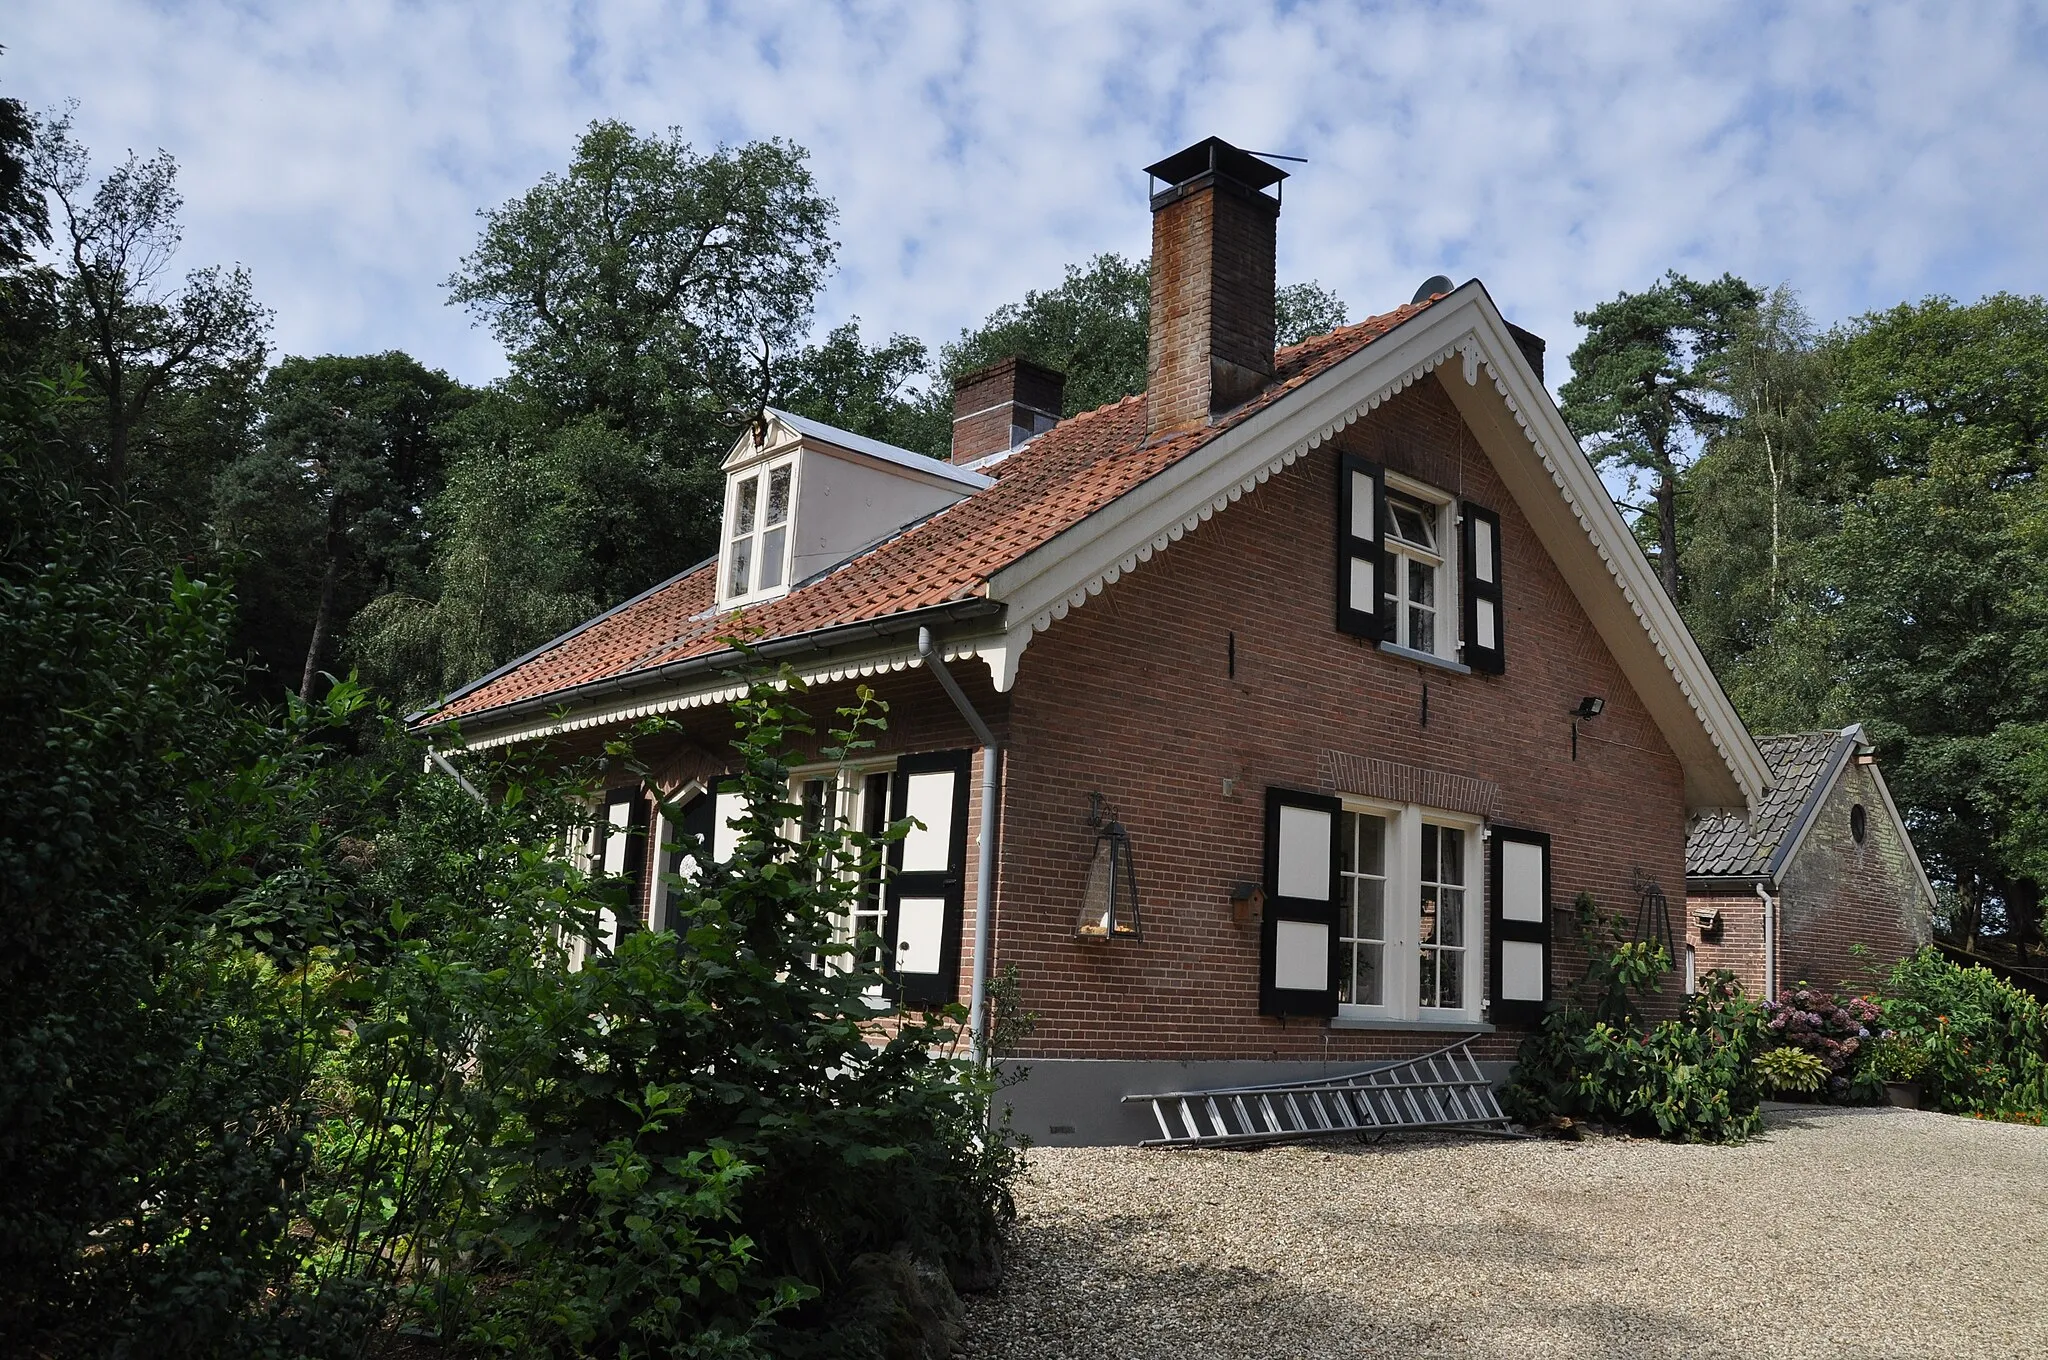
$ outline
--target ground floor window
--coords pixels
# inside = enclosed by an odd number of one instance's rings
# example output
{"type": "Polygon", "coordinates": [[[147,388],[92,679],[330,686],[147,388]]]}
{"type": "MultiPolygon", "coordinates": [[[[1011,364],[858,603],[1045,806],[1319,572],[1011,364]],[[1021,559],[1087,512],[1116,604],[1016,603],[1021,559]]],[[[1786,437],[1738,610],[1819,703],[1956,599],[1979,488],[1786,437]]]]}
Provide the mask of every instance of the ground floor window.
{"type": "Polygon", "coordinates": [[[1481,991],[1479,936],[1479,821],[1413,805],[1378,804],[1347,799],[1339,831],[1338,1001],[1340,1013],[1357,1018],[1460,1021],[1478,1019],[1481,991]]]}

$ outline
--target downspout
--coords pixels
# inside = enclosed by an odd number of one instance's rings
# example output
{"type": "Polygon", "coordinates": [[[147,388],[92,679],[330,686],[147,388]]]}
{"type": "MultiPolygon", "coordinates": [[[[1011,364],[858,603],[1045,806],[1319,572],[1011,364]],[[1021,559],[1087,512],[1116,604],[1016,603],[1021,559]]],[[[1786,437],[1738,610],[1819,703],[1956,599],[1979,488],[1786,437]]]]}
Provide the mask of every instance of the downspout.
{"type": "Polygon", "coordinates": [[[993,733],[966,697],[935,648],[929,628],[919,628],[917,652],[931,670],[982,746],[982,783],[977,842],[976,920],[973,952],[969,1028],[974,1060],[985,1065],[989,1058],[986,1046],[986,1004],[993,936],[991,917],[993,889],[998,790],[999,748],[993,733]]]}
{"type": "Polygon", "coordinates": [[[1764,1000],[1768,1003],[1775,1002],[1777,996],[1775,960],[1775,919],[1777,912],[1777,901],[1760,880],[1755,886],[1755,891],[1763,906],[1763,940],[1764,962],[1763,982],[1764,1000]]]}
{"type": "Polygon", "coordinates": [[[480,803],[487,803],[485,796],[470,783],[449,760],[430,745],[427,749],[427,758],[429,763],[450,777],[472,798],[480,803]]]}

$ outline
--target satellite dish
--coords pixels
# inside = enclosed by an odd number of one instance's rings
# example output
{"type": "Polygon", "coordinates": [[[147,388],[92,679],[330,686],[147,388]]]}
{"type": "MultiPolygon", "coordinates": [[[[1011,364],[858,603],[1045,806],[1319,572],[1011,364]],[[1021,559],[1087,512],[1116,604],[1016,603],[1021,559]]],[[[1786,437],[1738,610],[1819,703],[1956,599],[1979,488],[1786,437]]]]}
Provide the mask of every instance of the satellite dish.
{"type": "Polygon", "coordinates": [[[1438,274],[1426,279],[1419,287],[1411,300],[1411,305],[1424,302],[1434,295],[1450,293],[1456,286],[1448,276],[1438,274]]]}

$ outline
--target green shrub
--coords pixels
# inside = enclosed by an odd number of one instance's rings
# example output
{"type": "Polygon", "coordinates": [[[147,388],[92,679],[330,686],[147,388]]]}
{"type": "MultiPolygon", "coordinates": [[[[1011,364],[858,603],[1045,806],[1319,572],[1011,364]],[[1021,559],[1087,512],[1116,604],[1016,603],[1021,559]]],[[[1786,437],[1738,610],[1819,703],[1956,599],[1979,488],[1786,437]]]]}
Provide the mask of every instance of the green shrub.
{"type": "MultiPolygon", "coordinates": [[[[34,469],[16,393],[0,392],[0,797],[0,1228],[0,1349],[50,1355],[359,1357],[397,1320],[436,1329],[454,1354],[876,1355],[910,1318],[950,1319],[948,1274],[986,1278],[1009,1217],[1017,1149],[987,1125],[992,1078],[956,1053],[959,1014],[902,1017],[886,1039],[832,924],[888,839],[841,831],[791,844],[785,743],[805,728],[788,674],[755,688],[737,714],[748,825],[735,861],[678,890],[679,930],[634,933],[580,968],[564,946],[625,897],[561,850],[596,789],[641,774],[622,745],[585,764],[470,757],[481,800],[423,766],[421,748],[347,680],[314,707],[252,710],[229,652],[233,605],[225,587],[158,565],[134,527],[34,469]]],[[[863,698],[841,739],[852,750],[878,722],[863,698]]]]}
{"type": "Polygon", "coordinates": [[[1929,1057],[1925,1043],[1919,1037],[1900,1030],[1892,1030],[1884,1033],[1873,1046],[1867,1069],[1872,1078],[1881,1083],[1904,1083],[1918,1081],[1926,1069],[1929,1057]]]}
{"type": "Polygon", "coordinates": [[[1821,1062],[1826,1075],[1821,1084],[1810,1091],[1832,1101],[1856,1103],[1882,1099],[1881,1083],[1868,1072],[1869,1054],[1881,1028],[1879,1001],[1868,996],[1841,996],[1803,982],[1795,988],[1781,990],[1777,1001],[1765,1004],[1767,1039],[1776,1044],[1809,1054],[1821,1062]]]}
{"type": "Polygon", "coordinates": [[[1520,1048],[1514,1080],[1503,1090],[1503,1108],[1523,1124],[1536,1128],[1564,1118],[1600,1121],[1679,1141],[1732,1142],[1751,1135],[1760,1123],[1761,1083],[1749,1060],[1762,1046],[1761,1009],[1744,997],[1733,975],[1719,969],[1704,976],[1679,1017],[1641,1032],[1636,996],[1657,989],[1657,976],[1671,965],[1661,944],[1627,941],[1621,920],[1600,910],[1589,894],[1576,901],[1573,922],[1590,958],[1586,973],[1520,1048]]]}
{"type": "Polygon", "coordinates": [[[1886,1026],[1923,1051],[1922,1100],[1927,1107],[1954,1113],[2004,1117],[2048,1113],[2048,1012],[2039,1001],[1981,967],[1960,967],[1929,947],[1897,964],[1889,977],[1882,1006],[1886,1026]]]}
{"type": "Polygon", "coordinates": [[[1752,1059],[1753,1066],[1764,1083],[1773,1090],[1781,1092],[1812,1093],[1819,1091],[1828,1081],[1830,1074],[1826,1062],[1817,1055],[1798,1048],[1776,1047],[1761,1052],[1752,1059]]]}

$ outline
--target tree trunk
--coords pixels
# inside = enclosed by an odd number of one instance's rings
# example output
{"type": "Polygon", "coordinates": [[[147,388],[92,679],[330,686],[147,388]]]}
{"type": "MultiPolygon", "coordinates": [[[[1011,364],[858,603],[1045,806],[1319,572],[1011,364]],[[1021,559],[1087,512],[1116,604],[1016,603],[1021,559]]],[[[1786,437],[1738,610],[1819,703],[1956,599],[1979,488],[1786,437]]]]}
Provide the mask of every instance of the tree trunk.
{"type": "Polygon", "coordinates": [[[1676,471],[1667,464],[1660,472],[1656,491],[1660,574],[1666,594],[1675,606],[1678,602],[1679,581],[1675,502],[1676,494],[1676,471]]]}
{"type": "Polygon", "coordinates": [[[342,497],[336,493],[330,502],[326,541],[327,560],[323,574],[320,597],[311,638],[305,660],[299,694],[300,700],[309,702],[318,670],[318,664],[330,631],[339,575],[347,547],[344,525],[342,497]]]}
{"type": "Polygon", "coordinates": [[[1774,618],[1777,607],[1781,566],[1781,523],[1782,477],[1768,430],[1764,432],[1763,444],[1771,487],[1771,539],[1768,602],[1774,618]]]}

